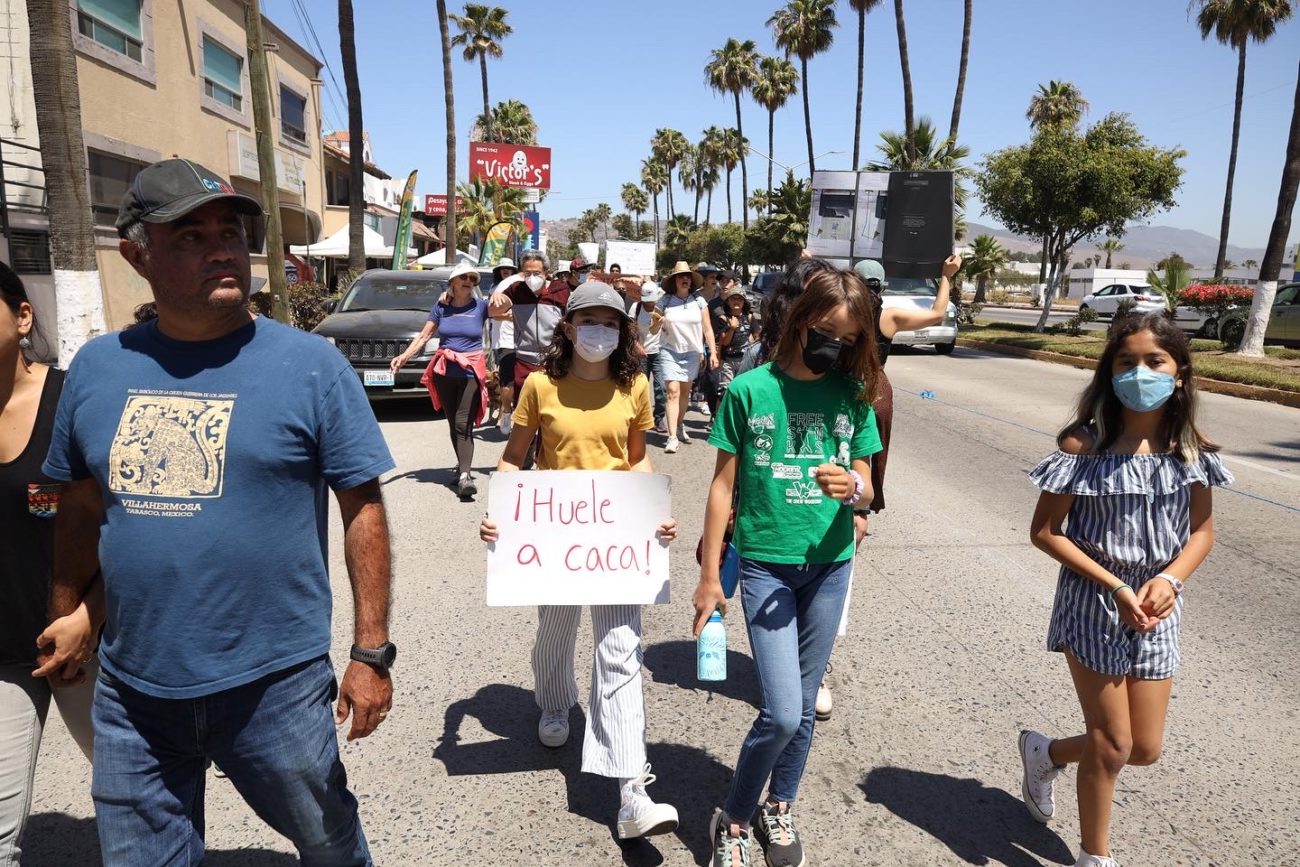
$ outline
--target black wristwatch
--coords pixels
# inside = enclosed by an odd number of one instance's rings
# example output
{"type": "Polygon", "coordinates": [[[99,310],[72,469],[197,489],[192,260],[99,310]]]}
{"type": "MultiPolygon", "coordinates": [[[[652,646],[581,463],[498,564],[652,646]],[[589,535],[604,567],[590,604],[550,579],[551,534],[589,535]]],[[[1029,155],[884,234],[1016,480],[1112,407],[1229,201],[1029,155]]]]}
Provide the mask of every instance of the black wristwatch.
{"type": "Polygon", "coordinates": [[[381,674],[386,676],[395,661],[397,653],[397,647],[391,642],[387,642],[373,649],[360,647],[354,644],[351,648],[350,659],[373,666],[381,674]]]}

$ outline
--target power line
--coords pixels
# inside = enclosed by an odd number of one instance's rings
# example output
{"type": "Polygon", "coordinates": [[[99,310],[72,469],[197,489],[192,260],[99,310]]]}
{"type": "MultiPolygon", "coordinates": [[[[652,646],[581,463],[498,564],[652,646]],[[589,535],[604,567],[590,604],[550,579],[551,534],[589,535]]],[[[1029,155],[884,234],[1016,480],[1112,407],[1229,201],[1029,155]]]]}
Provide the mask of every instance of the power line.
{"type": "Polygon", "coordinates": [[[346,99],[313,24],[310,16],[302,0],[290,0],[290,4],[302,30],[305,38],[310,39],[314,45],[327,72],[330,80],[325,88],[327,96],[334,109],[338,114],[333,118],[334,129],[343,129],[346,125],[340,125],[338,116],[347,117],[347,112],[339,103],[340,98],[345,106],[346,99]],[[328,87],[332,82],[333,88],[328,87]]]}

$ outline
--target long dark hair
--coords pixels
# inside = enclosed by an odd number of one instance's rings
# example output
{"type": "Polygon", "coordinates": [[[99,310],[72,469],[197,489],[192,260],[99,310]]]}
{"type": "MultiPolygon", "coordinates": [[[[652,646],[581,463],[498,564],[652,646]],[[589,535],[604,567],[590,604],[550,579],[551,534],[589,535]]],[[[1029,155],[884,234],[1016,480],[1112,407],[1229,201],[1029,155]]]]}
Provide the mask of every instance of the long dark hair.
{"type": "MultiPolygon", "coordinates": [[[[628,316],[619,316],[619,342],[609,359],[611,376],[622,389],[629,389],[642,372],[643,354],[639,348],[638,335],[635,324],[628,316]]],[[[550,345],[546,349],[542,362],[542,368],[550,379],[558,380],[568,375],[571,369],[575,347],[565,334],[563,328],[557,325],[550,345]]],[[[573,314],[567,312],[562,322],[572,322],[573,314]]]]}
{"type": "Polygon", "coordinates": [[[1161,311],[1143,314],[1132,314],[1117,320],[1111,325],[1106,346],[1099,360],[1092,380],[1081,396],[1072,419],[1058,434],[1058,444],[1083,427],[1093,434],[1095,443],[1093,449],[1097,453],[1105,452],[1123,432],[1123,406],[1116,395],[1112,383],[1114,360],[1129,336],[1149,330],[1159,347],[1171,356],[1178,368],[1177,376],[1182,382],[1162,408],[1163,414],[1158,433],[1161,445],[1187,463],[1198,460],[1200,453],[1218,451],[1219,447],[1200,432],[1196,424],[1197,397],[1190,349],[1186,335],[1161,311]]]}
{"type": "MultiPolygon", "coordinates": [[[[30,298],[20,277],[6,264],[0,261],[0,299],[10,310],[16,318],[20,313],[22,304],[31,304],[30,298]]],[[[34,346],[37,338],[44,342],[43,335],[33,312],[33,323],[32,328],[28,336],[34,346]]]]}
{"type": "Polygon", "coordinates": [[[811,328],[841,305],[847,305],[852,319],[862,324],[862,339],[839,355],[835,369],[860,384],[859,400],[870,405],[876,398],[882,369],[877,349],[876,323],[872,311],[872,293],[856,272],[833,269],[816,271],[808,280],[803,290],[791,304],[772,359],[786,364],[801,352],[800,333],[804,328],[811,328]]]}
{"type": "Polygon", "coordinates": [[[785,271],[777,285],[763,304],[763,318],[761,326],[760,345],[761,359],[773,359],[792,302],[802,293],[809,278],[817,273],[836,270],[823,259],[809,258],[802,259],[785,271]]]}

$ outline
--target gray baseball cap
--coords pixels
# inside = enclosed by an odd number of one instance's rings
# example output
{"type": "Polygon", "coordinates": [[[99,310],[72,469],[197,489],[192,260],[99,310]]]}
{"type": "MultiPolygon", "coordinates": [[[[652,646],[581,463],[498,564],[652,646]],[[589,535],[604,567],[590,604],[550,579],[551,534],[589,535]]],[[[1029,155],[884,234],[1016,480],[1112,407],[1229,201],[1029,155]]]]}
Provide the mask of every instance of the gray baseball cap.
{"type": "Polygon", "coordinates": [[[853,266],[855,270],[862,279],[867,280],[873,279],[883,282],[885,279],[885,273],[883,267],[879,261],[872,259],[864,259],[853,266]]]}
{"type": "Polygon", "coordinates": [[[629,318],[624,297],[610,285],[601,282],[589,280],[578,287],[570,294],[566,309],[567,313],[572,313],[585,308],[600,307],[606,307],[617,311],[625,318],[629,318]]]}

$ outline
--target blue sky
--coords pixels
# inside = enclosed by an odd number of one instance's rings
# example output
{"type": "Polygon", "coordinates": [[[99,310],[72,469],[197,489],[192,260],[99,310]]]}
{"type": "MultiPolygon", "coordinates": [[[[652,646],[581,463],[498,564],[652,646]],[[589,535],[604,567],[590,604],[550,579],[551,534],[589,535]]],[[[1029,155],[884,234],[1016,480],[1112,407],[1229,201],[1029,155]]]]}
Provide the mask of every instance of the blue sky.
{"type": "MultiPolygon", "coordinates": [[[[515,31],[504,43],[504,58],[488,63],[491,102],[514,97],[529,104],[539,125],[539,141],[553,149],[553,193],[542,206],[543,219],[573,216],[603,200],[618,210],[622,183],[636,180],[655,128],[672,126],[696,141],[705,127],[734,125],[733,102],[703,85],[703,66],[728,37],[755,39],[761,52],[776,53],[766,21],[778,0],[600,0],[503,2],[515,31]]],[[[960,133],[976,161],[990,151],[1028,139],[1024,110],[1038,84],[1055,78],[1076,82],[1091,105],[1089,121],[1112,111],[1128,112],[1151,142],[1188,150],[1178,208],[1151,221],[1218,235],[1231,130],[1236,60],[1230,48],[1201,40],[1182,0],[975,0],[972,48],[960,133]]],[[[435,4],[430,0],[354,0],[363,107],[377,162],[395,177],[420,169],[419,193],[444,193],[444,106],[435,4]]],[[[1233,244],[1263,248],[1274,215],[1300,55],[1300,20],[1291,20],[1265,46],[1250,45],[1230,238],[1233,244]]],[[[907,0],[908,38],[917,113],[932,116],[942,132],[948,128],[960,48],[961,0],[907,0]]],[[[856,79],[856,15],[841,2],[835,45],[809,65],[815,153],[844,151],[817,159],[819,169],[850,168],[856,79]]],[[[903,128],[902,90],[892,4],[887,2],[867,17],[868,66],[863,121],[863,153],[870,156],[882,130],[903,128]]],[[[482,104],[479,68],[456,57],[454,67],[461,181],[467,176],[467,133],[482,104]]],[[[801,100],[797,97],[776,116],[775,160],[790,166],[807,160],[801,100]]],[[[302,0],[340,85],[335,0],[302,0]]],[[[263,0],[263,12],[310,49],[289,0],[263,0]]],[[[766,151],[766,111],[747,99],[742,105],[745,133],[757,150],[766,151]]],[[[345,104],[325,71],[324,126],[346,125],[345,104]]],[[[765,184],[766,162],[749,156],[750,187],[765,184]]],[[[990,223],[973,201],[970,219],[990,223]]]]}

